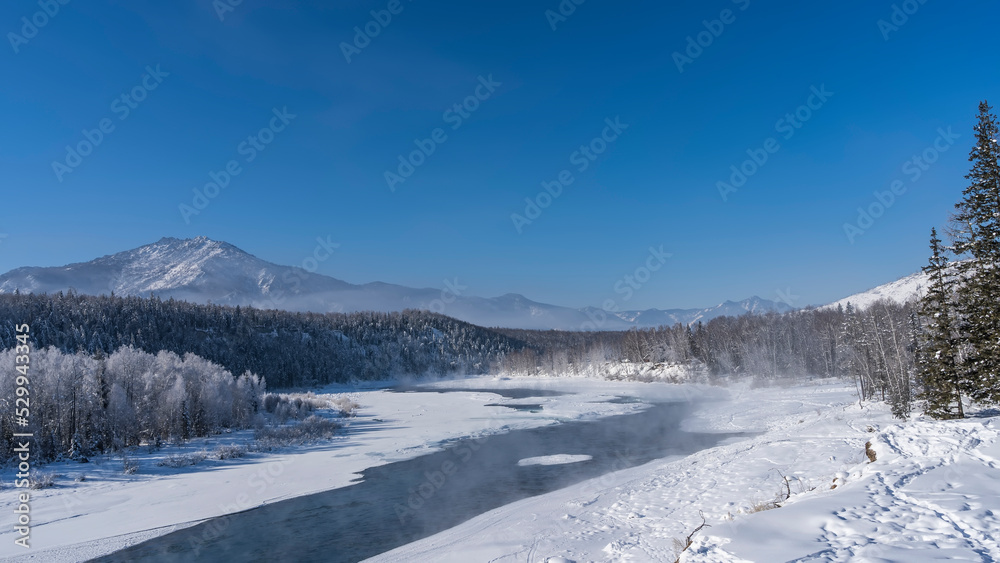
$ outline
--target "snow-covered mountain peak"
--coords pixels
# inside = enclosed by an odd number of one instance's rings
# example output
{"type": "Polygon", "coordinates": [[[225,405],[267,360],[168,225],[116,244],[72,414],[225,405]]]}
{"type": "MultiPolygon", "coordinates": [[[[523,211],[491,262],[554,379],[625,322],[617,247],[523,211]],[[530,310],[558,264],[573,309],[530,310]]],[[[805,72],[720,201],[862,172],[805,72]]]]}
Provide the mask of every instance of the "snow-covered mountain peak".
{"type": "MultiPolygon", "coordinates": [[[[206,276],[219,275],[226,277],[230,275],[255,274],[254,278],[261,278],[260,273],[266,268],[267,263],[227,243],[216,241],[201,236],[193,239],[164,238],[154,243],[96,260],[95,264],[108,266],[117,270],[108,287],[117,294],[130,295],[143,295],[153,292],[161,292],[195,286],[206,276]]],[[[261,282],[269,282],[269,276],[264,275],[261,282]]]]}

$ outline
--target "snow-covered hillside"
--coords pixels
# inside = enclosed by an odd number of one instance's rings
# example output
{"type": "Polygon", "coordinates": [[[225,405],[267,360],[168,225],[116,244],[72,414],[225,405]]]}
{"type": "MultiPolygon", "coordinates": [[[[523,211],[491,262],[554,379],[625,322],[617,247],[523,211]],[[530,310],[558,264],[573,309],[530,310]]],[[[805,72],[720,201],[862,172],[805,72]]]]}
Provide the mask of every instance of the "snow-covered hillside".
{"type": "Polygon", "coordinates": [[[59,267],[21,267],[0,276],[0,293],[54,293],[71,289],[83,294],[172,298],[194,302],[311,312],[400,311],[406,309],[426,309],[482,326],[531,329],[590,330],[620,330],[707,321],[718,316],[791,310],[787,305],[755,297],[739,302],[728,301],[712,308],[607,312],[594,308],[577,309],[536,302],[516,293],[487,298],[470,295],[460,283],[443,284],[441,288],[414,288],[379,282],[358,285],[298,268],[274,264],[260,259],[228,243],[198,237],[193,239],[163,238],[158,242],[91,261],[59,267]]]}
{"type": "Polygon", "coordinates": [[[919,272],[897,280],[845,298],[821,307],[821,309],[829,308],[834,309],[840,306],[846,307],[848,303],[859,309],[865,309],[880,300],[886,299],[900,304],[921,298],[925,293],[928,281],[927,273],[919,272]]]}

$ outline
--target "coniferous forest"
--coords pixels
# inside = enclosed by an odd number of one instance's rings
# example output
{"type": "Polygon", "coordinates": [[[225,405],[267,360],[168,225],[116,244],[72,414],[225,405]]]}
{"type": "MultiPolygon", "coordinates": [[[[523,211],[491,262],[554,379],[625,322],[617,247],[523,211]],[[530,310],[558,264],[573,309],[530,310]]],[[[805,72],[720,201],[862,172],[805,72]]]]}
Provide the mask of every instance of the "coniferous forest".
{"type": "Polygon", "coordinates": [[[56,294],[52,295],[0,295],[0,351],[0,365],[14,366],[18,345],[30,342],[31,428],[17,427],[14,389],[18,372],[6,368],[0,377],[0,395],[4,404],[0,417],[0,435],[5,438],[0,460],[12,457],[13,433],[29,430],[38,436],[43,459],[76,458],[146,443],[185,439],[249,425],[262,407],[265,388],[281,389],[402,376],[486,373],[498,358],[522,345],[499,333],[424,311],[316,315],[192,304],[170,300],[56,294]],[[18,327],[29,326],[28,338],[18,339],[18,327]]]}
{"type": "Polygon", "coordinates": [[[221,365],[237,375],[248,371],[263,377],[271,388],[305,387],[337,382],[383,379],[392,376],[412,375],[477,374],[486,373],[492,362],[518,344],[496,332],[426,311],[406,311],[399,313],[312,314],[195,304],[172,300],[58,294],[53,296],[37,295],[0,295],[0,349],[15,346],[15,324],[28,323],[35,348],[55,347],[63,351],[108,354],[126,345],[154,354],[162,350],[181,354],[192,353],[221,365]]]}

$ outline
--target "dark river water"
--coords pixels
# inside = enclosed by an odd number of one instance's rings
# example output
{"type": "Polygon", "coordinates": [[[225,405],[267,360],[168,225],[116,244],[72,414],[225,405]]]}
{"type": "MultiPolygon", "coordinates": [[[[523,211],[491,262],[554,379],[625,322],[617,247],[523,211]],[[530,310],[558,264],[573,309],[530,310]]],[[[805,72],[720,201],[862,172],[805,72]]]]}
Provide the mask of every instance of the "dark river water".
{"type": "MultiPolygon", "coordinates": [[[[215,519],[162,536],[99,559],[99,561],[279,561],[356,562],[442,531],[490,510],[524,498],[553,491],[593,477],[668,456],[690,454],[741,434],[683,432],[678,428],[693,406],[687,403],[663,403],[635,413],[582,422],[567,422],[475,439],[462,439],[447,443],[442,451],[365,470],[358,484],[283,501],[215,519]],[[520,459],[557,454],[590,455],[592,460],[568,464],[517,466],[520,459]]],[[[503,395],[524,398],[540,396],[531,390],[502,390],[503,395]]]]}

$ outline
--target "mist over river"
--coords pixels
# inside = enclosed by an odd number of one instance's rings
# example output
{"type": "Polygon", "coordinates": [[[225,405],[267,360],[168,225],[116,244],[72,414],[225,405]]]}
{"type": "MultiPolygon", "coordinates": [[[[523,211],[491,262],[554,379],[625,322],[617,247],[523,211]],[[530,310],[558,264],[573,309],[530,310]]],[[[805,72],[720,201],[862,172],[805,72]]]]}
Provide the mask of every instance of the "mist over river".
{"type": "MultiPolygon", "coordinates": [[[[679,430],[682,422],[695,406],[688,402],[656,403],[641,411],[589,421],[573,421],[476,438],[466,438],[447,442],[440,451],[363,470],[355,485],[282,501],[218,518],[156,538],[102,558],[97,561],[297,561],[352,562],[364,559],[445,530],[493,509],[528,497],[543,494],[584,480],[665,457],[690,454],[743,434],[695,433],[679,430]],[[547,457],[568,462],[518,464],[523,459],[547,457]]],[[[544,393],[528,389],[489,390],[518,400],[536,397],[544,393]]],[[[403,388],[417,399],[420,392],[450,393],[469,390],[403,388]]]]}

